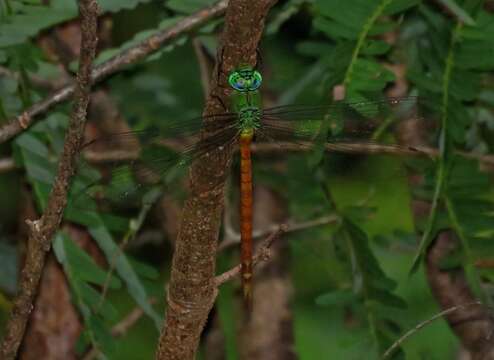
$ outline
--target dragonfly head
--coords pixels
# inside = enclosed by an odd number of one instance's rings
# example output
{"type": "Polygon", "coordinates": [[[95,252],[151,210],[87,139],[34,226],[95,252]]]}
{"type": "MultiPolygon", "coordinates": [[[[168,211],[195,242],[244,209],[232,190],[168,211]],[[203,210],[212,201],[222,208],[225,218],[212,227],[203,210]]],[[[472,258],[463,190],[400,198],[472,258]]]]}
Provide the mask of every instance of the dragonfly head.
{"type": "Polygon", "coordinates": [[[249,66],[242,66],[230,73],[228,80],[229,84],[234,90],[242,92],[253,91],[257,90],[261,85],[262,81],[262,77],[260,73],[256,70],[249,66]]]}

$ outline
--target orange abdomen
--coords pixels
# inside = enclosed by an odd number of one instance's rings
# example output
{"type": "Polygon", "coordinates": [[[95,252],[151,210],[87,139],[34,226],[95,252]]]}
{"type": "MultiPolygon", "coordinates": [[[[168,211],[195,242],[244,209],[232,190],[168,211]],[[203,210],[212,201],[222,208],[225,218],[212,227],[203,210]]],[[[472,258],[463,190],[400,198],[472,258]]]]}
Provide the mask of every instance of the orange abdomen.
{"type": "Polygon", "coordinates": [[[252,305],[252,242],[253,217],[252,210],[253,201],[252,190],[252,165],[250,145],[252,141],[252,134],[241,134],[240,139],[240,223],[241,245],[241,276],[244,301],[249,309],[252,305]]]}

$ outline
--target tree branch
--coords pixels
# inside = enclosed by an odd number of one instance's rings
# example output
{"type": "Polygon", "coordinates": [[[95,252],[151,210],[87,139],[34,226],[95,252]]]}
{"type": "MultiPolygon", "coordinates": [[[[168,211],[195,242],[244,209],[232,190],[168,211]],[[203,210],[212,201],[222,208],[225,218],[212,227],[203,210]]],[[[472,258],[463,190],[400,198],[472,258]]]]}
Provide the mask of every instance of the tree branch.
{"type": "MultiPolygon", "coordinates": [[[[361,154],[365,155],[370,154],[380,154],[398,156],[429,157],[435,160],[439,155],[439,149],[425,146],[398,146],[391,144],[377,144],[361,142],[349,142],[328,143],[324,145],[326,152],[346,153],[361,154]]],[[[284,142],[256,142],[251,145],[252,152],[257,153],[296,152],[311,150],[311,143],[297,142],[298,143],[284,142]]],[[[92,163],[99,163],[119,161],[131,161],[139,158],[139,152],[122,149],[102,152],[86,151],[83,155],[86,160],[92,163]]],[[[490,166],[494,165],[494,155],[462,151],[455,151],[456,154],[467,159],[478,161],[485,165],[490,166]]],[[[163,144],[172,148],[178,151],[184,150],[176,146],[176,144],[167,144],[164,140],[163,144]]]]}
{"type": "MultiPolygon", "coordinates": [[[[281,225],[266,238],[259,247],[256,251],[253,257],[253,266],[257,265],[261,261],[269,259],[269,249],[275,240],[279,238],[283,233],[287,231],[287,226],[281,225]]],[[[215,283],[216,287],[220,286],[231,279],[239,274],[241,269],[241,263],[231,269],[215,277],[215,283]]]]}
{"type": "MultiPolygon", "coordinates": [[[[138,306],[133,309],[120,321],[111,328],[111,335],[116,338],[124,336],[142,317],[145,314],[141,307],[138,306]]],[[[82,360],[91,360],[97,357],[98,353],[98,349],[92,348],[88,352],[83,358],[82,360]]],[[[149,303],[153,305],[157,302],[155,298],[150,298],[149,303]]]]}
{"type": "MultiPolygon", "coordinates": [[[[226,146],[223,150],[217,149],[206,154],[192,165],[189,176],[190,182],[190,196],[184,205],[180,230],[176,243],[167,298],[168,304],[165,325],[160,336],[156,359],[192,360],[196,352],[200,336],[217,293],[214,277],[215,273],[216,251],[224,197],[224,185],[231,161],[232,146],[226,146]]],[[[270,7],[274,4],[275,0],[231,0],[227,10],[221,48],[218,54],[219,64],[216,64],[211,86],[211,90],[203,115],[209,115],[226,111],[222,105],[228,103],[228,97],[231,92],[227,82],[228,73],[241,64],[256,65],[258,43],[263,31],[264,20],[270,7]]]]}
{"type": "Polygon", "coordinates": [[[4,360],[14,359],[24,336],[26,325],[33,307],[34,301],[47,254],[51,246],[51,240],[60,223],[67,200],[67,194],[71,178],[75,171],[76,159],[82,139],[90,93],[92,64],[95,54],[97,42],[97,20],[99,8],[96,0],[80,0],[79,5],[82,32],[80,64],[74,94],[76,100],[74,104],[61,158],[59,163],[58,172],[43,216],[37,221],[29,222],[30,232],[25,264],[22,271],[18,294],[15,299],[10,318],[7,324],[5,336],[0,351],[0,358],[4,360]]]}
{"type": "MultiPolygon", "coordinates": [[[[336,215],[329,215],[304,222],[296,223],[294,222],[284,225],[284,232],[294,232],[306,229],[329,224],[338,222],[341,219],[336,215]]],[[[240,234],[236,233],[232,233],[227,235],[222,242],[218,245],[218,252],[222,251],[225,249],[240,243],[240,234]]],[[[280,229],[280,225],[274,224],[265,229],[255,230],[253,233],[253,238],[255,239],[267,236],[271,233],[276,231],[280,229]]]]}
{"type": "MultiPolygon", "coordinates": [[[[158,50],[164,45],[174,40],[184,33],[204,24],[213,18],[221,15],[226,8],[228,0],[221,0],[209,8],[203,9],[185,18],[170,28],[157,32],[136,45],[116,55],[94,68],[91,74],[91,82],[95,83],[120,70],[125,66],[138,62],[158,50]]],[[[52,107],[72,97],[73,96],[76,85],[70,84],[54,92],[44,99],[34,104],[20,115],[10,119],[8,123],[0,127],[0,143],[3,143],[21,132],[32,124],[35,116],[45,112],[52,107]]]]}
{"type": "Polygon", "coordinates": [[[457,305],[442,311],[436,314],[430,318],[425,320],[418,324],[412,329],[408,331],[391,345],[385,352],[382,357],[383,360],[387,358],[407,340],[411,336],[421,329],[430,324],[434,321],[443,317],[449,314],[462,309],[473,306],[484,306],[480,301],[476,301],[471,303],[457,305]]]}

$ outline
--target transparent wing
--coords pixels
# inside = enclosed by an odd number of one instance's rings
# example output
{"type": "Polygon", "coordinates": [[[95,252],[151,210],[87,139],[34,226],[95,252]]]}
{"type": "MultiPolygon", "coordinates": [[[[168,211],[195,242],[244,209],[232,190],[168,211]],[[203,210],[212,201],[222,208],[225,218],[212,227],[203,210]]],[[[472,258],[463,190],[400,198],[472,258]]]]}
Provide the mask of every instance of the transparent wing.
{"type": "Polygon", "coordinates": [[[420,118],[417,108],[418,103],[422,105],[420,99],[414,97],[383,99],[376,102],[337,102],[329,105],[313,106],[285,106],[263,110],[262,126],[258,129],[254,151],[258,153],[267,152],[273,154],[291,152],[295,153],[304,152],[304,157],[309,168],[319,165],[326,169],[328,176],[340,179],[358,169],[364,169],[367,163],[382,166],[388,170],[369,174],[369,176],[378,175],[374,183],[380,186],[393,179],[406,182],[408,165],[429,166],[432,153],[424,147],[403,146],[396,144],[394,136],[389,136],[392,129],[403,120],[420,118]],[[349,156],[353,154],[362,155],[377,155],[368,158],[349,156]],[[411,158],[418,160],[410,162],[411,158]],[[341,153],[337,157],[334,153],[341,153]]]}
{"type": "Polygon", "coordinates": [[[264,116],[268,118],[273,117],[281,121],[289,122],[293,121],[322,120],[326,117],[333,118],[340,117],[346,119],[355,118],[367,119],[396,114],[400,112],[410,113],[411,109],[415,107],[423,99],[413,96],[408,97],[393,97],[380,99],[372,101],[336,101],[330,104],[314,105],[307,106],[303,105],[286,105],[263,110],[264,116]]]}
{"type": "MultiPolygon", "coordinates": [[[[277,107],[264,110],[262,124],[259,133],[263,137],[291,147],[298,146],[308,147],[317,144],[331,145],[332,149],[336,151],[361,152],[379,150],[379,145],[383,145],[382,141],[377,141],[380,132],[402,120],[418,117],[417,106],[419,99],[415,97],[406,97],[404,98],[389,98],[376,101],[360,102],[350,102],[340,101],[327,105],[305,106],[290,105],[277,107]]],[[[389,149],[413,151],[409,148],[396,145],[389,145],[389,149]]]]}
{"type": "Polygon", "coordinates": [[[85,160],[78,172],[78,179],[73,187],[72,206],[81,209],[94,208],[89,203],[99,202],[123,205],[134,203],[149,186],[167,182],[174,173],[187,166],[194,160],[219,147],[230,144],[236,140],[238,131],[236,122],[237,116],[233,112],[201,118],[192,119],[182,122],[175,122],[160,129],[137,131],[107,135],[88,142],[82,146],[82,153],[85,160]],[[91,170],[96,163],[101,169],[101,173],[91,170]],[[211,135],[201,138],[201,129],[211,135]]]}

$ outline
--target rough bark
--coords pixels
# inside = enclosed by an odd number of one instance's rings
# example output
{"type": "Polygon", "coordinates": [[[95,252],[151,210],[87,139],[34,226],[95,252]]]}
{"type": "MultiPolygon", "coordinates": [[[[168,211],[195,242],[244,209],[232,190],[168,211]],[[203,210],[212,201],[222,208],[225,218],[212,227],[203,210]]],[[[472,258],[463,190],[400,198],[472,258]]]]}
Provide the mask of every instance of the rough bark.
{"type": "MultiPolygon", "coordinates": [[[[19,360],[40,359],[75,359],[74,346],[79,336],[82,326],[77,311],[71,303],[70,291],[63,272],[53,256],[49,256],[47,263],[44,269],[35,305],[19,355],[19,360]]],[[[37,215],[31,193],[26,190],[22,197],[22,206],[19,215],[19,229],[18,238],[23,239],[27,238],[29,230],[25,222],[26,219],[35,220],[37,215]]],[[[19,241],[20,247],[19,252],[24,254],[25,248],[23,242],[19,241]]]]}
{"type": "Polygon", "coordinates": [[[94,58],[97,41],[97,24],[98,6],[96,0],[81,0],[79,4],[82,32],[80,64],[75,91],[75,101],[55,181],[44,214],[39,220],[30,223],[31,231],[29,238],[25,264],[22,271],[18,292],[16,296],[11,314],[7,324],[5,336],[0,351],[0,359],[14,359],[24,336],[26,325],[33,308],[33,303],[35,298],[48,251],[50,250],[52,238],[60,223],[67,200],[67,194],[71,177],[75,171],[75,164],[80,144],[82,139],[90,91],[92,62],[94,58]]]}
{"type": "MultiPolygon", "coordinates": [[[[181,225],[175,248],[167,297],[168,305],[164,327],[159,340],[156,359],[192,360],[197,350],[200,336],[216,296],[216,290],[214,277],[217,241],[223,206],[224,184],[231,160],[232,147],[228,146],[221,150],[216,150],[209,153],[192,165],[190,173],[190,196],[184,206],[181,225]]],[[[262,33],[266,14],[275,1],[267,0],[253,2],[248,0],[232,0],[229,5],[225,20],[225,29],[222,40],[222,46],[218,57],[220,62],[215,69],[211,90],[204,113],[206,115],[223,112],[223,104],[227,104],[230,91],[227,85],[227,74],[241,64],[256,64],[258,42],[262,33]]]]}

